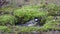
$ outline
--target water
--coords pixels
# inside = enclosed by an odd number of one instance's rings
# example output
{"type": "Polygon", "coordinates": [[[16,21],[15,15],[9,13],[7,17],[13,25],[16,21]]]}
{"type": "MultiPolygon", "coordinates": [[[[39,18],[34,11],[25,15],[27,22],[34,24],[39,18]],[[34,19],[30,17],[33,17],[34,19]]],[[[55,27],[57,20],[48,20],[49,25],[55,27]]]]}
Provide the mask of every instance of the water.
{"type": "Polygon", "coordinates": [[[38,23],[39,19],[33,19],[24,24],[18,24],[21,26],[37,26],[37,22],[38,24],[39,22],[38,23]]]}

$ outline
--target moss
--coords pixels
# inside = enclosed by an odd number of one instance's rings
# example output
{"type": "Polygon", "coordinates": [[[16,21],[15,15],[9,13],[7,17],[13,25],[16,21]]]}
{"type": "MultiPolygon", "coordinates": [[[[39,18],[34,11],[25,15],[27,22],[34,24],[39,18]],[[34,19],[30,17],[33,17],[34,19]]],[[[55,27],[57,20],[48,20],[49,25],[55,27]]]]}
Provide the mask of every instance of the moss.
{"type": "Polygon", "coordinates": [[[13,7],[11,7],[7,6],[9,7],[4,7],[0,8],[1,11],[9,11],[13,10],[13,7]]]}
{"type": "MultiPolygon", "coordinates": [[[[29,20],[34,19],[34,17],[38,17],[38,18],[42,17],[41,21],[42,25],[43,23],[44,25],[40,27],[29,27],[21,26],[23,27],[19,26],[14,26],[16,27],[9,26],[11,27],[4,26],[0,26],[0,30],[3,30],[8,32],[9,30],[9,32],[13,31],[26,32],[40,31],[44,31],[53,30],[60,30],[59,25],[60,25],[59,21],[60,23],[60,18],[59,17],[55,18],[55,15],[56,17],[59,13],[60,14],[59,10],[60,12],[60,6],[58,6],[54,4],[48,4],[46,5],[45,3],[41,5],[34,5],[28,6],[24,6],[21,8],[14,10],[14,14],[13,12],[14,16],[10,15],[1,15],[0,18],[0,25],[4,25],[9,24],[14,25],[16,21],[18,22],[16,23],[25,23],[29,20]],[[16,20],[14,19],[18,19],[16,20]],[[16,17],[17,18],[15,18],[15,17],[16,17]]],[[[7,9],[2,10],[5,11],[7,11],[5,10],[10,11],[9,8],[7,9]]]]}
{"type": "Polygon", "coordinates": [[[59,32],[60,28],[57,27],[55,27],[56,24],[51,27],[51,24],[49,24],[49,26],[48,25],[45,26],[45,25],[43,27],[25,27],[25,26],[14,26],[14,27],[11,26],[10,27],[5,26],[3,27],[3,26],[1,26],[2,28],[0,28],[0,31],[5,31],[5,32],[33,32],[36,31],[36,32],[50,31],[50,30],[58,30],[59,32]],[[3,28],[3,29],[2,29],[3,28]]]}
{"type": "Polygon", "coordinates": [[[46,21],[46,22],[43,27],[47,29],[48,30],[60,30],[60,26],[59,28],[60,23],[60,21],[59,23],[60,19],[59,16],[53,17],[55,16],[49,16],[46,21]]]}
{"type": "Polygon", "coordinates": [[[0,25],[13,25],[15,20],[14,21],[15,17],[11,15],[1,15],[0,18],[0,25]]]}
{"type": "Polygon", "coordinates": [[[54,19],[54,16],[47,16],[46,19],[46,21],[50,21],[54,19]]]}
{"type": "Polygon", "coordinates": [[[11,32],[11,28],[10,30],[7,26],[0,26],[0,31],[3,32],[11,32]]]}
{"type": "Polygon", "coordinates": [[[50,4],[46,6],[46,8],[48,12],[48,16],[54,16],[58,15],[58,14],[60,10],[60,6],[54,4],[50,4]]]}
{"type": "Polygon", "coordinates": [[[21,9],[14,10],[14,15],[20,18],[22,18],[21,21],[22,19],[21,23],[23,20],[23,23],[29,20],[34,18],[35,17],[41,17],[46,15],[46,12],[45,12],[41,10],[39,12],[39,7],[37,6],[24,6],[26,7],[22,7],[21,9]]]}

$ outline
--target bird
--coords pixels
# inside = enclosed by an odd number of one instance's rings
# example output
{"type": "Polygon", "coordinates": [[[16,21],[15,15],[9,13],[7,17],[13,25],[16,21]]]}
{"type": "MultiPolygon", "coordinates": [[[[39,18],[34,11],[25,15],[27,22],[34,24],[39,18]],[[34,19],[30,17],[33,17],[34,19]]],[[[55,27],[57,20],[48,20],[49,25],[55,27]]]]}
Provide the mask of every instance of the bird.
{"type": "Polygon", "coordinates": [[[23,25],[28,26],[34,26],[38,23],[38,19],[35,19],[31,20],[25,24],[23,25]]]}

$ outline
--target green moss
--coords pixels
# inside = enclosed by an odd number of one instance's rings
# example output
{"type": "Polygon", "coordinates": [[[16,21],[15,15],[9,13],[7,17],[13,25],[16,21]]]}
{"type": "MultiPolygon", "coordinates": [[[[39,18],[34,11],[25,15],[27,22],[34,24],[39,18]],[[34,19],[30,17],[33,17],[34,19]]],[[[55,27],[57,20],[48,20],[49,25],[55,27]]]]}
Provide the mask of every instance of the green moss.
{"type": "Polygon", "coordinates": [[[48,15],[54,16],[58,15],[58,14],[60,10],[60,6],[54,4],[50,4],[46,6],[47,12],[48,10],[48,15]]]}
{"type": "Polygon", "coordinates": [[[0,31],[6,29],[8,27],[2,26],[0,26],[0,31]]]}
{"type": "Polygon", "coordinates": [[[22,7],[21,9],[14,10],[14,15],[20,18],[22,18],[21,21],[22,19],[23,23],[29,20],[34,18],[35,17],[41,17],[46,15],[47,13],[45,11],[41,10],[40,11],[38,6],[24,6],[26,7],[22,7]]]}
{"type": "MultiPolygon", "coordinates": [[[[47,4],[47,6],[44,2],[44,4],[38,5],[24,6],[21,8],[14,10],[14,14],[13,12],[14,16],[10,15],[1,15],[0,18],[0,25],[7,25],[5,24],[9,25],[8,24],[14,25],[16,21],[18,22],[16,23],[23,23],[27,22],[27,21],[32,19],[36,17],[40,18],[41,17],[42,17],[41,21],[42,25],[43,23],[44,25],[40,27],[29,27],[21,26],[23,27],[19,26],[14,26],[16,27],[9,26],[11,27],[4,26],[0,26],[0,30],[3,30],[8,32],[9,30],[10,32],[13,31],[26,32],[38,31],[42,31],[55,30],[60,30],[59,25],[60,25],[59,21],[60,23],[60,19],[59,16],[56,15],[60,14],[59,10],[60,12],[60,6],[58,6],[54,4],[47,4]],[[17,20],[16,20],[15,22],[15,16],[17,20]],[[57,16],[57,18],[54,17],[57,16]]],[[[8,8],[4,9],[6,8],[3,9],[3,8],[0,10],[7,11],[5,10],[10,11],[13,10],[10,8],[6,9],[8,8]],[[11,9],[11,10],[10,10],[10,9],[11,9]]]]}
{"type": "Polygon", "coordinates": [[[53,17],[55,16],[49,16],[46,21],[46,22],[43,27],[47,29],[48,30],[60,30],[60,26],[59,28],[60,23],[60,21],[59,23],[60,19],[59,16],[53,17]]]}
{"type": "Polygon", "coordinates": [[[54,19],[54,16],[47,16],[46,19],[46,21],[50,21],[54,19]]]}
{"type": "Polygon", "coordinates": [[[1,9],[0,7],[0,11],[5,11],[3,12],[7,11],[10,11],[14,9],[11,7],[2,7],[1,9]]]}
{"type": "Polygon", "coordinates": [[[9,24],[13,25],[14,23],[14,21],[15,17],[11,15],[1,15],[0,18],[0,25],[11,25],[9,24]]]}
{"type": "Polygon", "coordinates": [[[6,26],[0,26],[0,31],[3,32],[11,32],[11,29],[6,26]]]}
{"type": "Polygon", "coordinates": [[[60,28],[56,27],[55,26],[57,23],[55,25],[53,24],[49,24],[49,26],[47,25],[42,26],[44,27],[31,27],[19,26],[13,26],[15,27],[9,26],[11,27],[3,26],[5,27],[1,26],[0,31],[11,32],[34,32],[34,31],[38,32],[42,31],[41,32],[45,31],[56,30],[60,30],[60,28]],[[52,27],[51,28],[51,26],[52,26],[52,27]],[[3,28],[3,29],[2,30],[2,28],[3,28]]]}

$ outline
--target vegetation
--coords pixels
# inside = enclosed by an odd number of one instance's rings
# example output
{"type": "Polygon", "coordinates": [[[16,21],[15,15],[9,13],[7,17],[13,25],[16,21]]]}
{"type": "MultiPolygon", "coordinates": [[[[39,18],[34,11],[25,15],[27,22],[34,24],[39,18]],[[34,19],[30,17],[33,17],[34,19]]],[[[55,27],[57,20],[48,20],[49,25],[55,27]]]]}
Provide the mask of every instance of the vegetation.
{"type": "MultiPolygon", "coordinates": [[[[13,13],[12,14],[9,14],[7,15],[7,14],[3,14],[0,16],[0,26],[1,27],[0,30],[8,31],[10,32],[14,30],[14,31],[19,31],[19,32],[32,32],[32,31],[48,31],[48,30],[60,30],[59,25],[60,25],[59,21],[60,22],[60,6],[54,4],[45,4],[44,2],[43,4],[40,5],[30,5],[30,6],[23,6],[23,7],[16,9],[15,10],[12,10],[13,13]],[[21,26],[12,26],[12,25],[15,25],[16,23],[22,23],[22,24],[26,23],[28,21],[35,18],[35,17],[41,18],[42,17],[41,22],[40,23],[45,25],[42,26],[41,27],[25,27],[25,26],[22,26],[22,27],[21,26]],[[8,26],[9,24],[10,26],[8,26]],[[12,15],[12,14],[14,14],[12,15]],[[7,25],[7,26],[6,26],[7,25]]],[[[6,11],[7,10],[7,12],[9,11],[10,12],[11,10],[10,10],[11,8],[1,9],[1,10],[6,11]],[[8,10],[7,9],[8,9],[8,10]]]]}
{"type": "Polygon", "coordinates": [[[14,16],[10,15],[1,15],[0,18],[0,25],[14,25],[15,21],[14,23],[15,19],[14,16]]]}
{"type": "Polygon", "coordinates": [[[39,10],[39,6],[24,6],[26,7],[22,7],[21,9],[14,10],[14,16],[20,17],[17,19],[20,19],[21,22],[20,23],[23,22],[21,23],[25,23],[25,22],[36,17],[41,18],[39,17],[46,16],[47,13],[41,10],[39,10]],[[21,21],[21,20],[22,20],[23,21],[21,21]]]}

